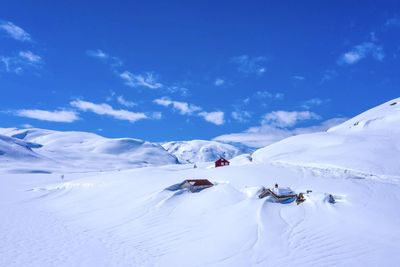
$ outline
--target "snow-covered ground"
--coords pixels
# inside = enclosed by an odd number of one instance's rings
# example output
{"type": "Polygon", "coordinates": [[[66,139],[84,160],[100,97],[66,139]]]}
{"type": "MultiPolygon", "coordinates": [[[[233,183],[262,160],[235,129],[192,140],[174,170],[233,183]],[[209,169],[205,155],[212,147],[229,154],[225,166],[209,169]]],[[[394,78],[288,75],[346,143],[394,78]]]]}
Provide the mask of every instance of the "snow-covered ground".
{"type": "Polygon", "coordinates": [[[2,215],[0,226],[0,266],[270,266],[274,264],[295,264],[299,266],[376,266],[380,264],[394,265],[399,261],[400,225],[400,179],[378,179],[361,177],[343,173],[322,172],[308,168],[292,167],[270,164],[249,164],[241,166],[232,166],[213,169],[200,167],[196,169],[186,165],[172,165],[102,173],[80,174],[65,174],[64,182],[60,180],[60,174],[10,174],[1,176],[0,211],[2,215]],[[313,191],[302,204],[278,204],[256,197],[261,185],[270,186],[277,182],[282,186],[289,186],[297,192],[313,191]],[[163,191],[165,187],[179,182],[187,178],[208,178],[218,185],[197,193],[163,191]],[[326,201],[329,193],[337,198],[337,203],[331,204],[326,201]]]}
{"type": "MultiPolygon", "coordinates": [[[[45,136],[27,138],[3,129],[0,148],[6,152],[0,162],[0,266],[234,266],[279,266],[291,264],[298,266],[397,266],[400,261],[400,186],[399,151],[400,99],[395,99],[356,117],[326,132],[292,137],[258,150],[254,153],[235,157],[227,167],[213,168],[212,162],[199,163],[195,169],[192,164],[138,165],[134,168],[106,169],[107,161],[89,160],[94,167],[90,169],[54,165],[55,161],[66,162],[57,152],[47,161],[49,173],[40,172],[32,157],[44,162],[43,157],[51,155],[51,141],[45,136]],[[262,186],[271,187],[276,183],[283,187],[289,187],[297,193],[312,190],[301,205],[274,203],[267,198],[259,199],[258,194],[262,186]],[[167,187],[190,178],[208,179],[216,185],[197,193],[163,190],[167,187]],[[329,193],[335,197],[336,203],[328,203],[329,193]],[[25,173],[18,172],[22,163],[25,173]],[[43,147],[31,147],[40,143],[43,147]]],[[[83,142],[85,149],[76,152],[78,142],[70,140],[71,147],[62,147],[62,152],[89,158],[115,151],[115,144],[109,145],[110,141],[91,136],[89,140],[98,140],[95,144],[83,142]]],[[[110,161],[121,158],[123,154],[117,153],[110,161]]]]}

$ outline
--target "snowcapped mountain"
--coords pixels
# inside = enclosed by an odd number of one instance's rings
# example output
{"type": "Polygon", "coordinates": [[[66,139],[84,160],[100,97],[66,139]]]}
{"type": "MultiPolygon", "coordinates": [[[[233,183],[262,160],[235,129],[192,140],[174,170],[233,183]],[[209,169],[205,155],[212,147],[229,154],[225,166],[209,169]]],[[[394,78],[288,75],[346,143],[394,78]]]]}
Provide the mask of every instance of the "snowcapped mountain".
{"type": "Polygon", "coordinates": [[[400,175],[400,166],[399,162],[400,154],[400,98],[397,98],[367,111],[339,125],[329,129],[327,132],[323,132],[294,136],[260,149],[253,153],[253,160],[260,162],[270,161],[274,162],[287,163],[312,167],[325,168],[335,168],[355,171],[372,174],[387,175],[400,175]]]}
{"type": "Polygon", "coordinates": [[[28,156],[42,159],[43,163],[59,167],[72,167],[80,169],[85,169],[102,170],[134,167],[152,165],[161,165],[177,163],[177,159],[166,151],[161,145],[156,144],[137,139],[127,138],[109,139],[92,133],[80,132],[63,132],[40,129],[28,129],[2,128],[0,132],[2,135],[1,143],[4,148],[0,148],[1,151],[7,151],[7,155],[15,155],[14,159],[23,162],[28,156]]]}
{"type": "Polygon", "coordinates": [[[197,140],[193,140],[191,141],[178,141],[168,142],[161,145],[167,150],[167,151],[173,155],[178,158],[181,163],[186,163],[207,162],[214,161],[219,158],[222,157],[229,159],[241,154],[241,150],[232,145],[219,142],[215,141],[197,140]]]}

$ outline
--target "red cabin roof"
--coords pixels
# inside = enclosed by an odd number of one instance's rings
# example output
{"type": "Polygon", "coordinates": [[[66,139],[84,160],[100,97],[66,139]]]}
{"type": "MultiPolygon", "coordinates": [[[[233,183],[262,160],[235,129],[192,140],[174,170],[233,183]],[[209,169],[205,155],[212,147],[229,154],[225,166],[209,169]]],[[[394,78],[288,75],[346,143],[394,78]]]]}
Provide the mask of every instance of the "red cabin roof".
{"type": "Polygon", "coordinates": [[[213,185],[209,180],[205,179],[187,179],[186,181],[190,183],[193,186],[206,186],[210,185],[211,186],[213,185]]]}
{"type": "Polygon", "coordinates": [[[229,161],[221,157],[221,158],[216,161],[215,160],[215,165],[216,167],[225,166],[229,165],[229,161]]]}

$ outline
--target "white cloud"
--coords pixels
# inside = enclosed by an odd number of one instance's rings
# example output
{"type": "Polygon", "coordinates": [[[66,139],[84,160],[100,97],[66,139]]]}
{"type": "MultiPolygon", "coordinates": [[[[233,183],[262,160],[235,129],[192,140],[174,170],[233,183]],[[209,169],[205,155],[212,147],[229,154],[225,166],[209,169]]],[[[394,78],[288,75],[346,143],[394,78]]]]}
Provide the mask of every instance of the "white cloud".
{"type": "Polygon", "coordinates": [[[189,96],[189,90],[183,84],[185,83],[180,83],[164,84],[158,81],[158,76],[152,72],[147,72],[136,74],[126,70],[122,72],[121,68],[123,64],[122,60],[117,57],[111,55],[107,53],[100,49],[93,50],[87,50],[86,53],[89,56],[97,59],[109,65],[113,73],[119,76],[127,86],[134,87],[143,87],[151,89],[163,89],[168,92],[173,93],[178,93],[183,96],[189,96]]]}
{"type": "Polygon", "coordinates": [[[302,108],[309,109],[316,106],[320,106],[330,101],[329,99],[328,99],[313,98],[303,102],[301,106],[302,108]]]}
{"type": "Polygon", "coordinates": [[[79,99],[70,102],[71,106],[72,106],[82,111],[91,112],[92,112],[99,115],[104,115],[112,117],[119,120],[125,120],[131,122],[135,122],[139,120],[145,119],[149,119],[149,118],[146,114],[142,113],[133,112],[126,110],[121,109],[117,110],[113,108],[113,107],[109,105],[104,103],[98,104],[86,101],[80,100],[79,99]]]}
{"type": "Polygon", "coordinates": [[[386,21],[385,26],[388,27],[392,26],[396,27],[400,27],[400,18],[398,17],[393,17],[395,18],[391,18],[386,21]]]}
{"type": "Polygon", "coordinates": [[[163,85],[157,81],[157,79],[153,73],[147,72],[143,74],[133,74],[129,71],[125,71],[120,74],[120,76],[125,82],[125,84],[131,87],[144,87],[152,89],[158,89],[163,87],[163,85]]]}
{"type": "Polygon", "coordinates": [[[257,57],[251,57],[247,55],[240,55],[242,56],[233,57],[230,61],[236,65],[237,65],[237,70],[240,72],[248,74],[255,74],[262,75],[266,72],[266,68],[262,64],[266,62],[266,58],[261,56],[257,57]]]}
{"type": "Polygon", "coordinates": [[[177,110],[183,115],[189,115],[193,113],[201,110],[201,108],[197,106],[190,104],[186,102],[174,101],[166,97],[162,97],[164,98],[155,99],[153,102],[159,105],[167,107],[171,107],[176,110],[177,110]]]}
{"type": "Polygon", "coordinates": [[[197,114],[202,117],[207,121],[217,125],[221,125],[224,124],[224,112],[220,111],[210,112],[206,112],[204,111],[197,114]]]}
{"type": "Polygon", "coordinates": [[[237,121],[240,122],[247,122],[251,117],[251,113],[247,111],[233,111],[231,114],[232,118],[237,121]]]}
{"type": "Polygon", "coordinates": [[[220,111],[210,112],[202,111],[203,109],[201,107],[184,102],[171,100],[171,99],[167,97],[163,97],[158,99],[153,100],[154,103],[161,106],[168,107],[172,107],[173,110],[177,110],[181,115],[185,115],[189,116],[192,115],[196,115],[201,117],[207,121],[214,124],[219,125],[225,124],[224,123],[224,113],[220,111]]]}
{"type": "Polygon", "coordinates": [[[180,95],[185,97],[189,95],[190,94],[190,90],[187,88],[183,86],[174,85],[172,86],[167,87],[167,91],[171,93],[179,93],[180,95]]]}
{"type": "Polygon", "coordinates": [[[91,57],[96,58],[104,62],[108,63],[113,70],[116,71],[115,69],[123,65],[121,60],[118,57],[112,56],[100,49],[95,49],[97,50],[88,50],[87,49],[86,54],[91,57]]]}
{"type": "Polygon", "coordinates": [[[19,54],[20,58],[27,61],[31,63],[38,63],[42,62],[42,58],[38,55],[37,55],[30,51],[20,51],[19,54]]]}
{"type": "MultiPolygon", "coordinates": [[[[28,50],[24,51],[19,51],[18,55],[8,56],[0,56],[0,70],[11,73],[20,74],[24,72],[28,68],[38,68],[42,62],[42,58],[38,55],[35,54],[31,51],[28,50]]],[[[6,33],[10,37],[16,40],[23,42],[32,42],[31,36],[24,30],[11,22],[7,21],[0,21],[0,30],[6,33]]]]}
{"type": "Polygon", "coordinates": [[[121,95],[117,97],[117,102],[122,105],[129,108],[136,106],[138,105],[135,102],[127,100],[121,95]]]}
{"type": "Polygon", "coordinates": [[[321,79],[320,84],[322,84],[328,81],[332,80],[338,76],[338,73],[334,70],[325,70],[323,74],[321,79]]]}
{"type": "Polygon", "coordinates": [[[305,77],[297,75],[295,75],[291,77],[293,78],[293,79],[301,81],[305,80],[305,77]]]}
{"type": "Polygon", "coordinates": [[[20,61],[19,59],[14,57],[0,56],[0,61],[2,68],[5,72],[9,72],[17,74],[21,74],[23,72],[23,68],[21,66],[20,61]]]}
{"type": "Polygon", "coordinates": [[[223,79],[219,78],[217,78],[214,83],[214,85],[218,87],[223,85],[225,82],[223,79]]]}
{"type": "Polygon", "coordinates": [[[25,129],[30,128],[34,128],[34,126],[30,124],[22,124],[21,127],[23,128],[27,128],[25,129]]]}
{"type": "Polygon", "coordinates": [[[259,98],[270,98],[279,100],[284,98],[284,94],[282,93],[271,93],[267,91],[257,91],[256,93],[255,91],[254,97],[259,98]]]}
{"type": "Polygon", "coordinates": [[[274,111],[264,115],[262,118],[262,124],[265,125],[269,125],[280,128],[292,127],[298,123],[298,122],[307,120],[320,119],[320,116],[312,112],[308,111],[274,111]]]}
{"type": "Polygon", "coordinates": [[[93,57],[101,59],[105,59],[109,58],[109,55],[103,51],[99,49],[95,50],[87,50],[87,55],[93,57]]]}
{"type": "Polygon", "coordinates": [[[160,112],[153,112],[152,117],[154,119],[158,120],[162,118],[162,113],[160,112]]]}
{"type": "Polygon", "coordinates": [[[335,118],[322,122],[321,124],[309,127],[291,129],[287,129],[277,128],[270,125],[263,125],[256,127],[252,127],[243,132],[239,133],[235,133],[222,135],[215,138],[212,140],[230,143],[237,143],[245,145],[250,147],[257,148],[265,147],[266,146],[279,141],[283,139],[294,135],[325,131],[332,127],[337,125],[348,119],[345,118],[335,118]]]}
{"type": "Polygon", "coordinates": [[[365,42],[361,44],[356,46],[355,46],[349,51],[345,53],[339,58],[338,63],[339,65],[344,64],[354,64],[367,57],[370,56],[376,60],[381,61],[384,59],[385,55],[383,49],[383,47],[371,42],[365,42]]]}
{"type": "Polygon", "coordinates": [[[75,121],[79,119],[79,118],[75,112],[71,111],[60,110],[52,111],[43,110],[35,109],[24,109],[20,110],[17,110],[15,113],[17,116],[30,118],[44,121],[61,122],[65,122],[70,123],[75,121]]]}
{"type": "Polygon", "coordinates": [[[30,34],[29,34],[24,30],[11,22],[5,21],[0,21],[0,30],[4,31],[5,32],[12,38],[16,40],[24,42],[25,41],[29,42],[32,41],[30,34]]]}
{"type": "Polygon", "coordinates": [[[19,74],[23,73],[25,70],[30,69],[36,69],[40,68],[43,61],[41,57],[37,55],[30,51],[20,51],[18,55],[19,56],[0,56],[0,69],[4,70],[6,72],[12,73],[19,74]]]}

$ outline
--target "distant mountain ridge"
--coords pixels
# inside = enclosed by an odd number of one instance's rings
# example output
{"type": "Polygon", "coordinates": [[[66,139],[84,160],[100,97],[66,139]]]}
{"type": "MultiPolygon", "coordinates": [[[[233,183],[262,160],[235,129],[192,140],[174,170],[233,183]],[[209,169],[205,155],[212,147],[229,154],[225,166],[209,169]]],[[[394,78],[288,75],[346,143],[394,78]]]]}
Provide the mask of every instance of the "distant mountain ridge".
{"type": "Polygon", "coordinates": [[[232,145],[215,141],[199,140],[192,140],[190,141],[176,141],[168,142],[161,145],[167,150],[167,151],[175,156],[182,163],[186,163],[207,162],[214,161],[222,156],[228,160],[245,152],[232,145]]]}
{"type": "Polygon", "coordinates": [[[73,167],[79,169],[91,169],[93,170],[126,168],[153,165],[161,165],[178,163],[176,157],[167,152],[161,145],[137,139],[129,138],[124,138],[110,139],[92,133],[80,132],[64,132],[33,128],[29,129],[3,128],[0,131],[0,150],[4,152],[0,156],[0,161],[6,161],[14,160],[25,164],[26,159],[33,157],[50,165],[73,167]]]}

